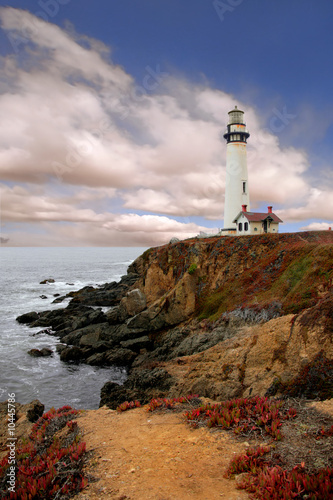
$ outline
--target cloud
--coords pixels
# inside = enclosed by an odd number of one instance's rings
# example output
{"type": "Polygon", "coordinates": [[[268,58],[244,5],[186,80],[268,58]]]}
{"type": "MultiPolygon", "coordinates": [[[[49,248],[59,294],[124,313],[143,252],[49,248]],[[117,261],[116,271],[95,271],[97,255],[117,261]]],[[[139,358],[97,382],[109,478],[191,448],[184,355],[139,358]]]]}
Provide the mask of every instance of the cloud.
{"type": "Polygon", "coordinates": [[[310,223],[309,225],[301,227],[300,229],[303,230],[311,231],[328,230],[332,228],[333,226],[333,222],[329,223],[321,222],[323,223],[315,222],[314,223],[310,223]]]}
{"type": "MultiPolygon", "coordinates": [[[[20,186],[10,187],[0,183],[0,192],[3,205],[2,216],[4,221],[17,223],[21,227],[22,223],[29,223],[34,226],[39,223],[43,229],[44,234],[41,239],[38,239],[39,243],[47,241],[55,245],[67,245],[74,241],[78,244],[97,246],[117,246],[136,245],[140,246],[159,245],[167,243],[172,237],[176,236],[181,239],[194,236],[206,228],[191,222],[180,222],[164,216],[152,215],[140,215],[132,213],[120,214],[109,212],[98,212],[89,208],[78,208],[78,203],[95,201],[96,197],[93,192],[80,192],[73,196],[61,197],[49,197],[40,187],[27,189],[20,186]],[[56,221],[61,224],[52,226],[56,221]]],[[[31,237],[29,233],[21,232],[19,238],[21,242],[28,242],[31,237]]]]}
{"type": "Polygon", "coordinates": [[[291,208],[279,211],[284,218],[295,223],[303,220],[317,218],[319,219],[332,220],[333,208],[333,195],[332,191],[325,191],[315,188],[311,188],[309,196],[305,205],[298,207],[291,207],[291,208]]]}
{"type": "MultiPolygon", "coordinates": [[[[192,83],[184,78],[165,74],[159,65],[145,68],[146,74],[141,82],[137,82],[122,68],[112,62],[110,49],[100,42],[43,21],[27,11],[6,7],[0,9],[1,24],[12,44],[14,52],[2,58],[3,74],[0,90],[0,104],[4,118],[0,125],[0,176],[10,187],[3,184],[2,219],[8,223],[43,224],[46,232],[59,238],[72,238],[85,244],[105,243],[111,237],[124,243],[165,241],[171,236],[196,232],[202,228],[195,224],[174,221],[171,217],[200,217],[221,222],[224,207],[226,146],[221,136],[225,128],[227,112],[234,107],[235,98],[223,91],[192,83]],[[135,216],[135,212],[145,212],[152,215],[135,216]]],[[[282,148],[273,128],[263,129],[255,109],[247,106],[245,112],[251,135],[248,146],[249,183],[252,210],[265,201],[281,207],[284,220],[305,220],[310,217],[326,218],[331,206],[332,192],[320,189],[316,200],[307,178],[309,163],[305,151],[293,148],[282,148]]]]}

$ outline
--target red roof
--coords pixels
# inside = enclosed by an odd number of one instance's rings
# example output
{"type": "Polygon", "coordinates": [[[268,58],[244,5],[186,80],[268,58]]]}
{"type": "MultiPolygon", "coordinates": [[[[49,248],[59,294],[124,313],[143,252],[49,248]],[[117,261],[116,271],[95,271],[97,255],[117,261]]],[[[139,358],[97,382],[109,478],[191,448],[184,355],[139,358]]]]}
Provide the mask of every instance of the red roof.
{"type": "Polygon", "coordinates": [[[239,212],[239,213],[233,222],[237,222],[238,218],[242,214],[246,217],[249,222],[261,222],[265,220],[266,219],[270,219],[274,222],[281,223],[283,222],[278,216],[273,213],[265,213],[245,212],[239,212]]]}

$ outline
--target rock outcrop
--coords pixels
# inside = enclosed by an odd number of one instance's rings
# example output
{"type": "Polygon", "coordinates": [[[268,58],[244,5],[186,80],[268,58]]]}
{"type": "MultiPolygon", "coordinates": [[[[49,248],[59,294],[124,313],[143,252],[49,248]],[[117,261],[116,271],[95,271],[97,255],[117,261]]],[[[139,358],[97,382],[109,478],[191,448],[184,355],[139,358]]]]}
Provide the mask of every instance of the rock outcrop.
{"type": "Polygon", "coordinates": [[[278,394],[288,390],[288,384],[302,373],[315,371],[314,365],[322,362],[327,380],[333,356],[332,343],[333,321],[333,235],[330,231],[200,239],[187,240],[148,250],[131,264],[127,275],[118,283],[111,283],[98,288],[87,287],[67,295],[71,300],[66,308],[38,313],[33,312],[19,316],[18,321],[34,327],[52,327],[52,335],[57,335],[63,344],[60,355],[63,361],[87,363],[93,365],[108,366],[115,365],[129,367],[129,378],[122,387],[109,383],[102,390],[102,403],[114,407],[123,399],[147,399],[156,395],[179,395],[190,392],[213,398],[222,398],[254,394],[278,394]],[[108,306],[109,310],[104,313],[98,306],[108,306]]]}

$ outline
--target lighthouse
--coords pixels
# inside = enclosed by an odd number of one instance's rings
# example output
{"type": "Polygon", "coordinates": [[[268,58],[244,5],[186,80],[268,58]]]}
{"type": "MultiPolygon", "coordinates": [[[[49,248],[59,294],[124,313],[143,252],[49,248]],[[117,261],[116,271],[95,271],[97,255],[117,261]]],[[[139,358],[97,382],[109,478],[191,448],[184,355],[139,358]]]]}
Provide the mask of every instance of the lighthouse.
{"type": "Polygon", "coordinates": [[[228,113],[229,119],[226,132],[223,137],[227,140],[226,182],[225,193],[224,220],[224,227],[223,231],[235,232],[237,225],[235,219],[240,211],[242,206],[247,206],[247,210],[250,210],[249,188],[248,183],[247,161],[246,148],[247,140],[250,135],[246,128],[244,120],[244,112],[240,110],[236,107],[228,113]]]}

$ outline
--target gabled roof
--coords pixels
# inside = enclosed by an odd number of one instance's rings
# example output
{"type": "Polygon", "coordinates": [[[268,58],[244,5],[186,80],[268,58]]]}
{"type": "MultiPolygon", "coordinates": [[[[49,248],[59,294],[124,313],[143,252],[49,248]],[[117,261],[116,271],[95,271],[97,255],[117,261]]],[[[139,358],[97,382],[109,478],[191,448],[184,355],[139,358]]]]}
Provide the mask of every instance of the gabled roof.
{"type": "Polygon", "coordinates": [[[261,222],[267,219],[278,223],[283,222],[278,216],[273,213],[265,213],[245,212],[241,211],[233,221],[233,222],[237,222],[238,218],[242,215],[246,217],[249,222],[261,222]]]}

